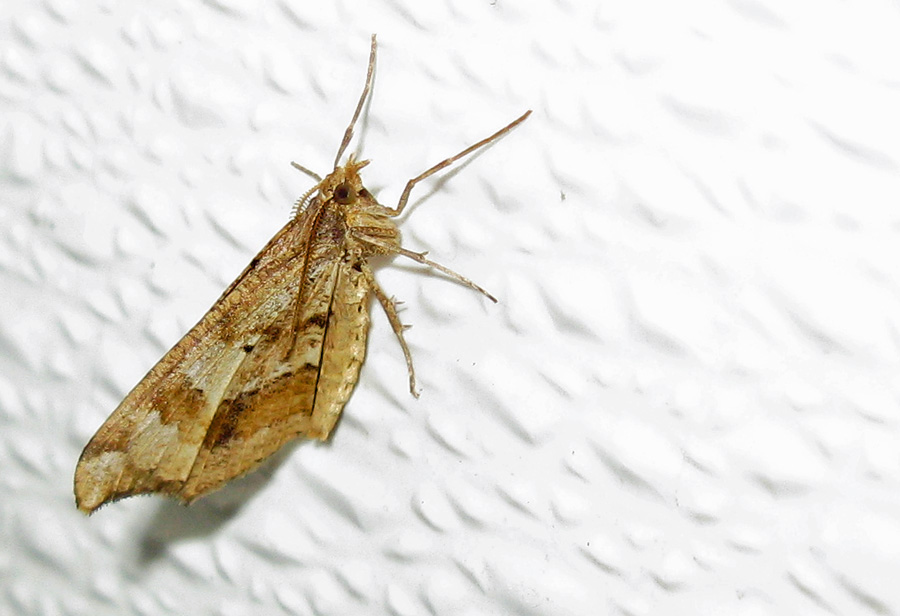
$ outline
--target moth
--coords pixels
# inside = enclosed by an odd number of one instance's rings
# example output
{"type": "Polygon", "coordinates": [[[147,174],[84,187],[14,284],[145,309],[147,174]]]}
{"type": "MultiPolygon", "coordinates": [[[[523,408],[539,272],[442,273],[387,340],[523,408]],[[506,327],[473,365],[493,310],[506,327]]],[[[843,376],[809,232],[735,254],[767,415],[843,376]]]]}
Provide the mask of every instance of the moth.
{"type": "Polygon", "coordinates": [[[414,185],[502,136],[527,119],[530,110],[508,125],[408,181],[395,208],[381,205],[363,184],[358,172],[370,162],[350,156],[340,165],[372,86],[377,43],[373,34],[364,89],[337,151],[333,171],[323,178],[295,162],[291,164],[317,182],[298,202],[292,217],[218,299],[209,311],[149,372],[124,399],[84,448],[75,470],[74,489],[77,507],[88,514],[106,503],[138,494],[161,493],[189,503],[256,467],[287,442],[297,437],[327,440],[356,384],[365,353],[369,322],[368,303],[372,294],[382,307],[405,355],[411,394],[418,396],[412,359],[394,301],[378,286],[368,262],[373,255],[400,255],[437,270],[496,301],[488,292],[464,277],[402,246],[395,218],[404,211],[414,185]]]}

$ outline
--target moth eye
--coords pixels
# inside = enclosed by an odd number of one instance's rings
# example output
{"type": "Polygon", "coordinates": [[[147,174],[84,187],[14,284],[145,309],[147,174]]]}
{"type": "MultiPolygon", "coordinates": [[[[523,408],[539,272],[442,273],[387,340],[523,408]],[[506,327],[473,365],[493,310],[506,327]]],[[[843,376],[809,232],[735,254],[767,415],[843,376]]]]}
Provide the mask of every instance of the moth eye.
{"type": "Polygon", "coordinates": [[[347,182],[342,182],[333,190],[333,198],[338,202],[342,204],[348,204],[355,200],[356,196],[355,192],[351,186],[347,182]]]}

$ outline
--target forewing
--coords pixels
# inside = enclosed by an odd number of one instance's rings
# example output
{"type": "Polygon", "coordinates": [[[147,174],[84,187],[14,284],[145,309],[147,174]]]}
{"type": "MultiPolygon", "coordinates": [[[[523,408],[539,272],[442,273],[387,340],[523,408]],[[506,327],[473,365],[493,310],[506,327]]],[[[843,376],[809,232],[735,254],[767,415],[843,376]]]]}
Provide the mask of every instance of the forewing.
{"type": "MultiPolygon", "coordinates": [[[[251,424],[259,429],[277,413],[310,416],[314,403],[318,368],[339,261],[328,254],[320,254],[312,265],[309,258],[309,228],[315,221],[308,216],[301,220],[291,220],[272,240],[198,324],[175,345],[122,402],[84,449],[75,473],[75,490],[78,507],[89,512],[109,501],[140,493],[163,492],[189,500],[254,466],[262,458],[245,460],[243,464],[221,472],[201,463],[202,474],[215,479],[194,484],[189,490],[187,482],[206,446],[244,437],[251,424]],[[258,388],[264,410],[236,431],[231,427],[253,388],[258,388]]],[[[282,444],[286,438],[275,438],[271,426],[265,433],[282,444]]],[[[302,434],[302,427],[287,437],[302,434]]]]}
{"type": "Polygon", "coordinates": [[[279,323],[283,334],[260,340],[236,373],[211,424],[181,496],[188,500],[214,489],[229,479],[247,472],[296,436],[325,439],[329,436],[356,382],[364,356],[369,322],[367,301],[369,292],[368,281],[357,268],[343,262],[330,271],[332,293],[325,296],[329,304],[303,311],[300,331],[324,327],[323,335],[314,340],[305,335],[290,349],[290,322],[279,323]],[[286,364],[279,359],[286,353],[293,353],[294,359],[286,364]]]}

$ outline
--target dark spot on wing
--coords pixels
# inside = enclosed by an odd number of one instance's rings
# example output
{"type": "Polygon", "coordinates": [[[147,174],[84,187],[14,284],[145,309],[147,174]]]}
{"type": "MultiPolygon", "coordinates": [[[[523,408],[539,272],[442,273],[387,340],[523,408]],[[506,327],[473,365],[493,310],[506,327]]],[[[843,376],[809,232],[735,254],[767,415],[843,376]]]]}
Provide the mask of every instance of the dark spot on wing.
{"type": "Polygon", "coordinates": [[[159,412],[161,424],[167,425],[173,422],[180,426],[185,415],[192,415],[206,403],[206,391],[195,386],[192,379],[183,375],[178,384],[160,387],[153,391],[150,397],[149,407],[159,412]]]}
{"type": "Polygon", "coordinates": [[[82,456],[84,458],[110,452],[123,452],[127,450],[131,439],[132,434],[129,430],[120,428],[119,426],[111,426],[107,429],[105,425],[98,433],[87,445],[82,456]]]}
{"type": "Polygon", "coordinates": [[[247,344],[242,347],[245,353],[249,353],[254,349],[254,345],[250,344],[247,344]]]}
{"type": "Polygon", "coordinates": [[[248,396],[257,393],[253,392],[244,392],[235,400],[224,400],[219,407],[208,430],[205,441],[209,448],[221,446],[228,442],[233,436],[241,416],[248,411],[249,407],[244,401],[248,396]]]}
{"type": "Polygon", "coordinates": [[[260,332],[263,341],[271,342],[279,340],[286,330],[283,325],[279,323],[276,323],[268,326],[260,332]]]}
{"type": "Polygon", "coordinates": [[[219,317],[216,323],[217,327],[223,330],[228,330],[231,328],[233,321],[233,316],[231,311],[223,311],[219,317]]]}
{"type": "Polygon", "coordinates": [[[315,327],[320,328],[324,328],[328,321],[327,313],[323,312],[318,312],[309,317],[306,322],[306,325],[315,327]]]}
{"type": "Polygon", "coordinates": [[[244,390],[234,398],[223,400],[220,404],[210,425],[204,440],[204,447],[210,449],[229,445],[230,443],[248,438],[262,425],[271,426],[293,413],[311,414],[312,408],[287,408],[283,407],[284,394],[292,391],[298,384],[297,379],[309,381],[309,373],[317,373],[320,367],[309,362],[296,370],[288,370],[267,381],[263,387],[244,390]]]}

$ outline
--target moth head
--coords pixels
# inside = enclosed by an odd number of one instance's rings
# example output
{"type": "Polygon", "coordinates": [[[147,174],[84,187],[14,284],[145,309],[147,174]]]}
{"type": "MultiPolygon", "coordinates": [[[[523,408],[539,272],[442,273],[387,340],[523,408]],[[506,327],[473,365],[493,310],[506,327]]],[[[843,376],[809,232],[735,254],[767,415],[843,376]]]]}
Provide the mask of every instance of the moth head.
{"type": "Polygon", "coordinates": [[[347,205],[355,203],[361,194],[368,194],[358,173],[360,169],[369,164],[369,160],[356,162],[351,155],[346,165],[337,168],[321,182],[321,192],[326,200],[332,200],[338,204],[347,205]]]}

